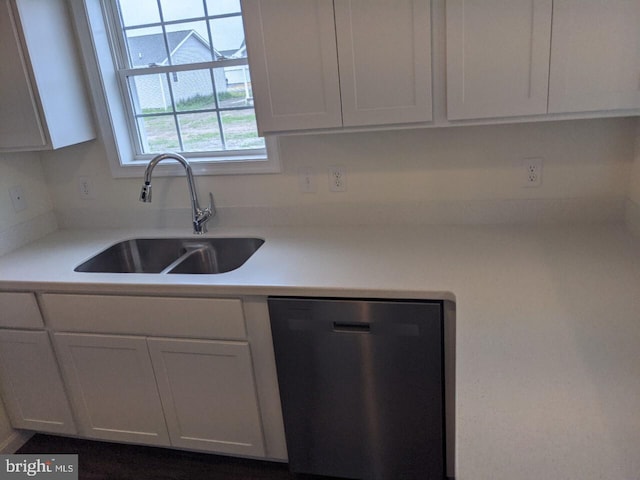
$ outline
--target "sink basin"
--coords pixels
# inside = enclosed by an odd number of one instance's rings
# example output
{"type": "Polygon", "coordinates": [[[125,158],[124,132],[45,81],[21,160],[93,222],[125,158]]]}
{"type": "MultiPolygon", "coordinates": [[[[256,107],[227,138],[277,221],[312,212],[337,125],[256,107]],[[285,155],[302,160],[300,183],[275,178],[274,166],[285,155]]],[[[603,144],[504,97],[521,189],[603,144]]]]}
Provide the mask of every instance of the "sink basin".
{"type": "Polygon", "coordinates": [[[211,274],[229,272],[243,265],[265,241],[257,238],[153,238],[151,239],[135,239],[122,241],[111,246],[75,268],[76,272],[117,273],[166,273],[211,274]]]}
{"type": "Polygon", "coordinates": [[[234,270],[242,266],[265,241],[261,239],[249,238],[219,238],[191,242],[186,253],[167,273],[174,274],[180,273],[193,274],[211,274],[222,273],[234,270]]]}

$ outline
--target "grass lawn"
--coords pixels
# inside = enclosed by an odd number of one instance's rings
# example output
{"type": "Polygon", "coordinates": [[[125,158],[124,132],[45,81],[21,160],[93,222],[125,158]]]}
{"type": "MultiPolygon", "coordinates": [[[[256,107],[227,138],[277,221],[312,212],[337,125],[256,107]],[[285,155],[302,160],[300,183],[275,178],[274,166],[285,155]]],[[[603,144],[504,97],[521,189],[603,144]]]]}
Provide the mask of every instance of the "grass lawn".
{"type": "MultiPolygon", "coordinates": [[[[199,96],[177,104],[178,120],[185,150],[192,151],[227,150],[264,148],[264,139],[257,136],[257,130],[254,109],[226,111],[220,113],[225,140],[225,146],[223,147],[217,115],[211,112],[203,113],[179,113],[185,110],[194,110],[212,107],[212,98],[199,96]]],[[[174,117],[170,115],[139,118],[140,128],[146,135],[148,147],[148,153],[157,153],[171,150],[176,151],[180,150],[174,117]]],[[[227,92],[224,98],[219,99],[221,105],[227,106],[245,106],[244,91],[239,93],[233,92],[227,92]]],[[[165,113],[165,109],[144,110],[144,113],[165,113]]]]}

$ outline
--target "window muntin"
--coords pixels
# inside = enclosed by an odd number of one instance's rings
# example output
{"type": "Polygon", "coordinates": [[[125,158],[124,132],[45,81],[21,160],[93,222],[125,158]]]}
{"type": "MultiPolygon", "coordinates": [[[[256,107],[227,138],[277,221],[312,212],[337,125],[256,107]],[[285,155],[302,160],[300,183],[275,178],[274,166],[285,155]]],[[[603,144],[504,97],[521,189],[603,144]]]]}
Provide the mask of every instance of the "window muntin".
{"type": "Polygon", "coordinates": [[[121,35],[116,35],[118,72],[124,96],[137,158],[145,159],[153,154],[169,150],[178,151],[188,156],[213,158],[218,157],[266,155],[264,138],[258,137],[240,7],[238,0],[144,0],[105,0],[111,11],[111,17],[121,35]]]}

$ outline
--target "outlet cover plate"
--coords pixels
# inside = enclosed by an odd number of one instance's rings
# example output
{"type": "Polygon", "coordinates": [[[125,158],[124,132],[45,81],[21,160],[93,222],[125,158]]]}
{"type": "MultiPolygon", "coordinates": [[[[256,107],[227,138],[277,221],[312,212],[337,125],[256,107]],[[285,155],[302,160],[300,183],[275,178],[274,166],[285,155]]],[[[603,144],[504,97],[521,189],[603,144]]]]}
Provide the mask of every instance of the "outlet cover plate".
{"type": "Polygon", "coordinates": [[[9,191],[14,210],[17,214],[18,213],[27,209],[27,204],[23,188],[20,186],[14,186],[9,189],[9,191]]]}
{"type": "Polygon", "coordinates": [[[78,191],[80,199],[94,199],[95,197],[93,186],[92,182],[90,177],[86,176],[79,176],[78,179],[78,191]]]}
{"type": "Polygon", "coordinates": [[[522,159],[522,187],[538,187],[542,184],[543,162],[543,157],[531,157],[522,159]]]}
{"type": "Polygon", "coordinates": [[[347,184],[346,171],[345,167],[341,166],[331,166],[328,171],[329,181],[329,190],[332,192],[345,192],[347,189],[347,184]]]}

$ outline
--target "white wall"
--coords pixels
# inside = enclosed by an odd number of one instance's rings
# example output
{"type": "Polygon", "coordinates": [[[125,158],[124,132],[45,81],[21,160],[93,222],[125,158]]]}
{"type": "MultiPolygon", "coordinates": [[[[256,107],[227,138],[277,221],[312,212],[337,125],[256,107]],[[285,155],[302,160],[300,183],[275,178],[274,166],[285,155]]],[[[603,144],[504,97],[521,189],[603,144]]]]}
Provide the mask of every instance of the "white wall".
{"type": "MultiPolygon", "coordinates": [[[[19,154],[0,154],[0,255],[16,248],[55,229],[55,219],[52,212],[53,206],[51,201],[38,154],[29,153],[19,154]],[[27,209],[17,214],[14,210],[9,191],[13,186],[22,186],[27,203],[27,209]]],[[[4,452],[5,448],[12,448],[15,432],[10,425],[1,400],[0,401],[0,451],[4,452]]]]}
{"type": "Polygon", "coordinates": [[[53,206],[38,153],[0,154],[0,255],[10,250],[50,232],[56,228],[53,206]],[[22,186],[27,204],[27,209],[18,213],[14,210],[9,191],[13,186],[22,186]]]}
{"type": "Polygon", "coordinates": [[[636,134],[635,157],[631,170],[628,194],[628,199],[626,209],[626,223],[629,229],[635,234],[640,236],[640,123],[639,121],[636,134]]]}
{"type": "MultiPolygon", "coordinates": [[[[635,119],[599,119],[590,120],[490,126],[283,137],[281,143],[283,170],[282,174],[198,177],[200,195],[213,191],[220,214],[218,220],[225,224],[298,223],[438,223],[548,221],[622,221],[634,154],[635,119]],[[521,187],[522,168],[518,165],[523,157],[544,156],[543,185],[537,189],[521,187]],[[327,169],[332,164],[346,167],[348,192],[329,193],[327,169]],[[308,166],[314,168],[318,193],[301,193],[298,188],[298,168],[308,166]]],[[[102,145],[95,141],[43,155],[43,166],[61,226],[115,226],[141,222],[151,226],[178,225],[189,227],[188,197],[184,178],[154,178],[154,204],[141,204],[137,200],[142,179],[112,179],[102,145]],[[79,200],[76,180],[79,175],[89,176],[94,184],[95,200],[79,200]]]]}

